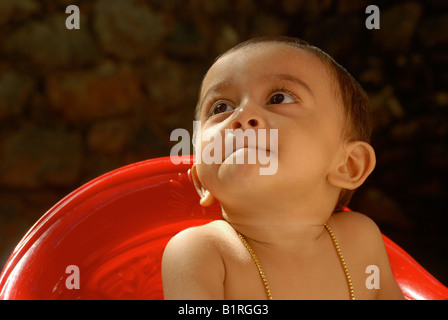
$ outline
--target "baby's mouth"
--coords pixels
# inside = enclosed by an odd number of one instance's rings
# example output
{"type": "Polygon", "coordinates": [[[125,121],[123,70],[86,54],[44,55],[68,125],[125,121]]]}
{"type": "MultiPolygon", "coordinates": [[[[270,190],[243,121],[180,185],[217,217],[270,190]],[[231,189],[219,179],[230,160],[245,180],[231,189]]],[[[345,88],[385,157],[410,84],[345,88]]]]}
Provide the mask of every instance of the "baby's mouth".
{"type": "MultiPolygon", "coordinates": [[[[223,147],[223,161],[225,161],[230,157],[234,155],[247,158],[244,154],[247,153],[250,163],[250,159],[258,159],[258,156],[263,155],[261,156],[270,154],[269,139],[262,138],[257,129],[252,133],[242,132],[238,132],[239,128],[234,131],[227,131],[225,134],[222,149],[223,147]]],[[[241,158],[239,162],[238,160],[237,163],[241,163],[241,158]]],[[[254,160],[256,161],[251,162],[258,162],[258,160],[254,160]]]]}
{"type": "Polygon", "coordinates": [[[269,154],[269,150],[265,150],[259,149],[255,147],[246,146],[244,147],[237,148],[232,152],[227,153],[224,158],[223,163],[242,164],[253,164],[258,163],[258,152],[264,152],[265,154],[269,154]],[[235,160],[228,161],[233,157],[235,157],[235,160]],[[245,150],[247,150],[247,155],[244,154],[246,154],[245,150]]]}
{"type": "MultiPolygon", "coordinates": [[[[242,152],[245,152],[245,149],[250,157],[251,153],[256,160],[258,158],[258,154],[262,153],[265,154],[269,154],[270,150],[268,148],[264,148],[261,146],[257,145],[257,143],[252,143],[246,141],[242,144],[237,142],[235,146],[232,140],[230,140],[230,141],[226,139],[223,147],[224,149],[224,153],[223,162],[224,162],[228,159],[234,155],[239,156],[244,156],[239,154],[242,152]],[[230,148],[227,144],[227,149],[226,147],[226,143],[232,143],[231,147],[230,148]]],[[[247,158],[246,160],[242,163],[246,163],[247,158]]]]}

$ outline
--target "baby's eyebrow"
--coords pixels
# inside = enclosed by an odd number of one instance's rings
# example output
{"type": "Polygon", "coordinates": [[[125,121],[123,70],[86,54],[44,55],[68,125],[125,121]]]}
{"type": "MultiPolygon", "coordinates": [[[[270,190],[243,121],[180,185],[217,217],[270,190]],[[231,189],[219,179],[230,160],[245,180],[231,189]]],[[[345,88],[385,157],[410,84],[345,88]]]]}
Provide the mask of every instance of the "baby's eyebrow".
{"type": "Polygon", "coordinates": [[[305,89],[313,96],[314,96],[313,92],[307,83],[300,79],[290,74],[275,74],[276,77],[282,80],[284,80],[296,83],[297,84],[305,89]]]}
{"type": "Polygon", "coordinates": [[[201,104],[205,99],[205,98],[213,92],[219,91],[224,89],[232,85],[232,82],[230,81],[222,81],[224,82],[220,82],[216,84],[215,84],[209,88],[203,97],[203,99],[201,100],[201,104]]]}

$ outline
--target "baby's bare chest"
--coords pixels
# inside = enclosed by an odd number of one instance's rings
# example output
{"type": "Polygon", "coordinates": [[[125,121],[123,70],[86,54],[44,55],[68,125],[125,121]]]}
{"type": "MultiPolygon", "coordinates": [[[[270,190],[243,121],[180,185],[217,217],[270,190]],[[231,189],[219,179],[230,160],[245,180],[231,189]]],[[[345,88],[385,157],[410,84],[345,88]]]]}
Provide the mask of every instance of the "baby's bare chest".
{"type": "MultiPolygon", "coordinates": [[[[329,253],[320,257],[306,261],[295,261],[287,257],[276,257],[272,259],[260,256],[257,264],[246,248],[242,247],[232,253],[224,256],[225,269],[226,273],[224,287],[226,299],[267,299],[269,290],[273,299],[292,299],[296,300],[319,299],[350,299],[350,287],[347,279],[347,275],[341,263],[336,254],[329,253]]],[[[376,293],[371,290],[366,290],[365,283],[365,274],[362,269],[357,266],[358,261],[352,261],[352,270],[349,270],[353,288],[357,299],[374,299],[376,293]]]]}

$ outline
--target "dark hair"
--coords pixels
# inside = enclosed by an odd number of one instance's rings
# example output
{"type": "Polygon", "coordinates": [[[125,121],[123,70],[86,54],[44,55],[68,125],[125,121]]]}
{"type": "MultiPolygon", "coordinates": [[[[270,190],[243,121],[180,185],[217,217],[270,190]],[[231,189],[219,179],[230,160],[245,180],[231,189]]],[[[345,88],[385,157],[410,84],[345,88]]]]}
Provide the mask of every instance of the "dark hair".
{"type": "MultiPolygon", "coordinates": [[[[372,129],[372,124],[369,107],[369,100],[367,95],[360,85],[351,75],[346,69],[339,64],[329,55],[322,50],[298,38],[283,36],[271,36],[269,37],[260,37],[247,40],[235,46],[216,58],[216,61],[223,56],[248,46],[263,43],[279,43],[293,46],[309,52],[319,58],[328,68],[339,88],[338,94],[345,111],[345,123],[344,132],[348,141],[363,141],[369,143],[372,129]]],[[[347,206],[355,190],[349,190],[343,189],[340,194],[336,205],[334,211],[340,211],[347,206]]]]}

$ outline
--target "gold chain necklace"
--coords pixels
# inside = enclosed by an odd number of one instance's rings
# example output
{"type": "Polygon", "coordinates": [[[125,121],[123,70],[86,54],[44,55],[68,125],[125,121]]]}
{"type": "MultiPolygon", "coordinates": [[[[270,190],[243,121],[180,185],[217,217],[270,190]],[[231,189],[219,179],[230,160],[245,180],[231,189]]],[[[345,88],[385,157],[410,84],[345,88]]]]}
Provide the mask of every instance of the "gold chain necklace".
{"type": "MultiPolygon", "coordinates": [[[[337,240],[332,230],[328,224],[324,224],[325,229],[327,230],[331,238],[338,255],[339,259],[344,271],[348,286],[350,294],[350,299],[355,300],[354,290],[350,275],[348,269],[337,240]]],[[[269,285],[260,262],[258,258],[253,250],[245,238],[242,234],[238,232],[239,237],[251,255],[253,260],[257,267],[261,278],[264,285],[268,300],[272,300],[272,297],[269,285]]]]}

